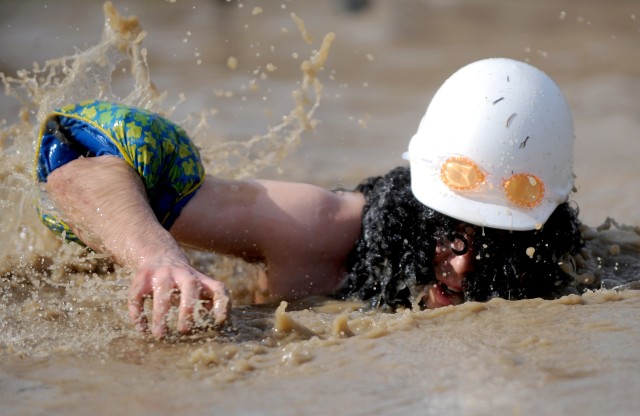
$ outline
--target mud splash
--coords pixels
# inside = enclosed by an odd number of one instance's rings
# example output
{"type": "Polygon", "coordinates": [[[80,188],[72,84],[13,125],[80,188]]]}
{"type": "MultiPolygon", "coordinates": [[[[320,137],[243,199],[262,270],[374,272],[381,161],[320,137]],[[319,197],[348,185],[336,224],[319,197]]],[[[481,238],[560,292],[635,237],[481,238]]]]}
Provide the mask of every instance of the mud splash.
{"type": "MultiPolygon", "coordinates": [[[[496,299],[486,303],[470,303],[433,311],[405,311],[389,314],[362,309],[363,305],[315,299],[290,304],[250,306],[260,270],[242,263],[198,252],[189,253],[196,267],[206,273],[224,278],[232,288],[235,305],[229,325],[219,332],[205,328],[192,336],[174,336],[160,343],[134,332],[128,321],[125,304],[129,273],[99,255],[55,240],[40,224],[31,205],[38,195],[31,178],[34,135],[40,120],[49,110],[69,101],[91,98],[113,99],[174,116],[190,101],[159,90],[153,84],[145,41],[150,40],[137,19],[122,17],[107,3],[103,38],[97,45],[12,75],[2,75],[7,95],[18,99],[23,109],[0,130],[0,227],[2,232],[0,270],[0,413],[39,408],[55,414],[78,414],[90,409],[98,413],[112,413],[116,399],[124,413],[261,413],[267,409],[284,414],[346,412],[353,414],[533,414],[565,409],[586,414],[633,414],[640,364],[636,352],[640,337],[640,278],[640,230],[608,220],[601,227],[584,229],[589,245],[575,260],[576,293],[588,288],[606,288],[547,301],[537,299],[513,302],[496,299]],[[610,400],[591,400],[606,391],[610,400]],[[534,397],[546,397],[545,404],[534,397]]],[[[203,147],[208,171],[228,177],[246,177],[281,164],[284,158],[300,145],[300,134],[317,126],[319,99],[328,97],[320,82],[333,36],[327,36],[301,67],[298,62],[289,69],[263,62],[253,70],[247,88],[265,90],[280,70],[298,72],[299,83],[291,82],[291,108],[273,128],[242,141],[227,141],[216,131],[216,108],[207,108],[177,119],[203,147]]],[[[301,18],[287,10],[278,15],[292,24],[291,36],[313,39],[301,18]]],[[[243,11],[258,18],[269,13],[247,6],[243,11]]],[[[221,84],[216,96],[224,100],[231,93],[221,84]]]]}
{"type": "MultiPolygon", "coordinates": [[[[100,254],[89,252],[78,246],[57,241],[42,229],[32,207],[35,198],[46,201],[46,196],[33,185],[31,167],[36,133],[40,124],[49,112],[69,102],[78,102],[92,98],[121,102],[162,113],[169,117],[182,101],[166,105],[168,93],[159,91],[151,80],[146,49],[142,46],[146,35],[136,16],[123,17],[110,1],[104,4],[105,23],[101,43],[71,56],[50,60],[29,70],[21,70],[14,76],[0,75],[6,94],[19,100],[21,108],[17,123],[1,127],[0,136],[2,165],[0,195],[3,213],[1,223],[3,233],[0,268],[3,303],[6,307],[2,317],[4,349],[21,354],[45,354],[58,349],[96,349],[121,335],[116,332],[127,325],[122,306],[125,300],[129,271],[122,269],[100,254]],[[80,340],[50,344],[51,333],[72,333],[74,327],[93,334],[80,340]],[[127,95],[120,97],[113,90],[114,84],[123,82],[132,85],[127,95]]],[[[322,96],[322,84],[316,75],[323,70],[334,35],[329,33],[309,59],[300,63],[301,82],[292,92],[292,109],[279,124],[243,142],[216,140],[209,125],[210,110],[205,109],[180,121],[197,143],[204,135],[209,143],[201,151],[207,171],[217,175],[238,178],[252,176],[266,167],[276,166],[299,145],[303,132],[312,130],[318,121],[314,117],[322,96]]],[[[203,270],[230,282],[233,297],[237,304],[249,303],[258,269],[210,254],[190,252],[193,262],[203,270]]],[[[293,15],[303,37],[309,37],[301,19],[293,15]]],[[[264,71],[259,76],[264,82],[269,77],[264,71]]]]}

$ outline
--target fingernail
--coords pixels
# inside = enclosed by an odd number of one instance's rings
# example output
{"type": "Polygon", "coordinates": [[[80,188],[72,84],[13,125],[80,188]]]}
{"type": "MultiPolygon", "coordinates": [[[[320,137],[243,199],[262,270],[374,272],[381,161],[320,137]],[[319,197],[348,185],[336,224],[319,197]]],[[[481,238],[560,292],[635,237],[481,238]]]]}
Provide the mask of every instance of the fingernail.
{"type": "Polygon", "coordinates": [[[152,332],[154,336],[154,337],[158,338],[158,339],[163,337],[164,333],[164,328],[160,325],[155,325],[153,328],[152,332]]]}
{"type": "Polygon", "coordinates": [[[179,332],[184,333],[182,334],[186,333],[190,332],[190,331],[192,327],[191,323],[187,323],[179,326],[179,332]]]}

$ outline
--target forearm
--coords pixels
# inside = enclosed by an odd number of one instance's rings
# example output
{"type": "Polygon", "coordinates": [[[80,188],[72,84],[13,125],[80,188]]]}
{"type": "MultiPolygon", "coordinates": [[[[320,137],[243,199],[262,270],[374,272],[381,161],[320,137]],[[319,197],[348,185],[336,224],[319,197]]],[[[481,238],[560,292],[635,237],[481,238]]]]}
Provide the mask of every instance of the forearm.
{"type": "Polygon", "coordinates": [[[170,234],[160,225],[147,201],[144,187],[137,173],[123,160],[112,156],[103,156],[93,158],[77,159],[57,169],[49,176],[46,188],[48,193],[61,215],[83,242],[96,251],[107,253],[123,266],[137,267],[149,258],[161,256],[167,259],[186,261],[184,254],[170,234]]]}

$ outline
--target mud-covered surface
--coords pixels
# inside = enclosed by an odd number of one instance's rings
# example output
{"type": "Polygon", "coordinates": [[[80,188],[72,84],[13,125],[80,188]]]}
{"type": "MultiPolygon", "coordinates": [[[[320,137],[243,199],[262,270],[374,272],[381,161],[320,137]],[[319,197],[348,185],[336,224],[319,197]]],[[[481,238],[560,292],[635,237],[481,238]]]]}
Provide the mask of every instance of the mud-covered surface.
{"type": "Polygon", "coordinates": [[[537,414],[636,415],[636,393],[640,387],[640,290],[638,179],[640,80],[637,46],[640,34],[640,8],[635,1],[587,2],[573,0],[530,2],[369,1],[370,7],[350,12],[343,1],[317,2],[131,1],[114,3],[122,16],[138,15],[139,22],[111,17],[111,33],[103,38],[104,15],[102,1],[0,2],[0,71],[8,88],[0,99],[0,229],[0,414],[159,414],[451,414],[456,415],[537,414]],[[505,56],[528,61],[546,71],[562,87],[573,110],[576,133],[575,165],[577,192],[574,196],[586,226],[587,247],[576,259],[576,288],[605,287],[555,300],[492,301],[426,311],[402,311],[392,314],[364,309],[360,304],[313,299],[298,303],[251,306],[260,269],[202,253],[189,253],[196,267],[229,283],[235,303],[228,326],[213,329],[203,324],[196,333],[159,342],[134,331],[127,318],[126,303],[129,273],[97,254],[55,240],[38,221],[32,202],[41,196],[30,180],[36,127],[46,112],[63,102],[99,96],[159,110],[185,126],[202,147],[209,172],[229,177],[256,176],[308,181],[329,187],[348,186],[398,165],[429,99],[445,77],[467,62],[490,56],[505,56]]]}

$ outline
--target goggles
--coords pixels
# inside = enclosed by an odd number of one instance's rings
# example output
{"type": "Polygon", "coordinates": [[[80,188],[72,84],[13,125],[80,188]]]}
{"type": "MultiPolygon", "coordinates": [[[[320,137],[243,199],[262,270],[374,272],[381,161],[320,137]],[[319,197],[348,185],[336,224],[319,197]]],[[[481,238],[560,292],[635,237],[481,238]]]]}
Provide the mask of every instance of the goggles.
{"type": "Polygon", "coordinates": [[[465,255],[469,251],[470,247],[469,241],[467,237],[463,233],[459,232],[452,232],[445,238],[440,241],[441,244],[450,248],[453,253],[458,256],[465,255]]]}
{"type": "Polygon", "coordinates": [[[443,184],[453,191],[459,193],[479,191],[500,187],[511,204],[524,208],[533,208],[541,204],[545,193],[545,187],[543,182],[538,176],[528,173],[516,173],[506,178],[502,178],[499,182],[472,160],[464,156],[452,155],[435,164],[429,160],[421,158],[417,160],[432,167],[438,174],[443,184]]]}

